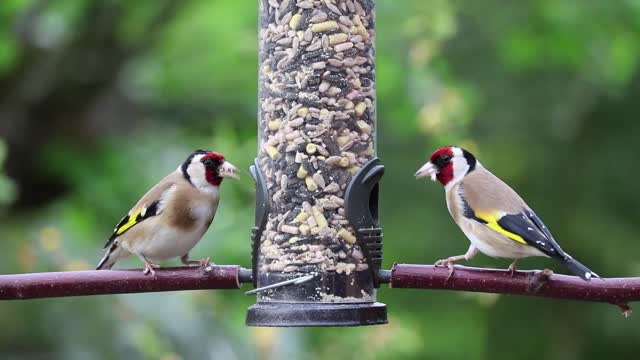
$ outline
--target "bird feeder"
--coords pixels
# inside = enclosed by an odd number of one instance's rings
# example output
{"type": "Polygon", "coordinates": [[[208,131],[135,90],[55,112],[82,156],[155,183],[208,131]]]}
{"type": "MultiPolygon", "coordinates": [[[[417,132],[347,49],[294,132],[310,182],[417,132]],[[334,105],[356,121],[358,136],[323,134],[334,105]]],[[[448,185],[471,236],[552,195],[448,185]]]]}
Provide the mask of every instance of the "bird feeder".
{"type": "Polygon", "coordinates": [[[375,103],[374,0],[317,1],[311,0],[260,0],[259,21],[259,111],[258,116],[259,154],[251,171],[256,183],[256,220],[252,236],[253,281],[258,303],[248,309],[247,324],[253,326],[349,326],[382,324],[387,322],[386,305],[376,302],[376,291],[382,258],[382,233],[378,218],[378,183],[385,169],[376,157],[375,134],[375,103]]]}

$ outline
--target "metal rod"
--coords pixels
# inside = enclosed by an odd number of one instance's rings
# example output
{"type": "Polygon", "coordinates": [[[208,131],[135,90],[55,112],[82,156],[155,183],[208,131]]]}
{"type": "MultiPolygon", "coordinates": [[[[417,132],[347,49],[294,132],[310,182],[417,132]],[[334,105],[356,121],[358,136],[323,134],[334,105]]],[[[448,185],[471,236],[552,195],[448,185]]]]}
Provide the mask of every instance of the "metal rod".
{"type": "Polygon", "coordinates": [[[241,268],[238,275],[239,282],[243,284],[246,283],[252,283],[253,281],[253,276],[252,269],[249,269],[241,268]]]}
{"type": "Polygon", "coordinates": [[[258,288],[245,292],[245,295],[250,295],[258,293],[266,290],[273,289],[292,284],[297,285],[304,283],[313,279],[318,275],[316,274],[312,274],[304,276],[284,281],[272,284],[258,288]]]}
{"type": "Polygon", "coordinates": [[[472,268],[460,266],[456,266],[453,274],[449,279],[449,269],[427,265],[396,264],[392,269],[390,287],[395,288],[434,289],[534,296],[585,301],[604,302],[622,306],[629,302],[640,301],[640,278],[594,278],[588,281],[583,280],[578,277],[554,274],[551,270],[537,271],[517,271],[513,275],[507,270],[472,268]]]}
{"type": "Polygon", "coordinates": [[[384,284],[389,284],[391,281],[391,270],[387,270],[381,269],[383,270],[378,271],[378,279],[379,283],[384,284]]]}
{"type": "Polygon", "coordinates": [[[4,275],[0,275],[0,300],[11,300],[58,297],[95,295],[168,291],[214,289],[236,289],[240,288],[239,274],[241,270],[240,266],[230,265],[223,266],[163,268],[155,269],[156,275],[144,275],[141,269],[122,270],[78,271],[4,275]]]}

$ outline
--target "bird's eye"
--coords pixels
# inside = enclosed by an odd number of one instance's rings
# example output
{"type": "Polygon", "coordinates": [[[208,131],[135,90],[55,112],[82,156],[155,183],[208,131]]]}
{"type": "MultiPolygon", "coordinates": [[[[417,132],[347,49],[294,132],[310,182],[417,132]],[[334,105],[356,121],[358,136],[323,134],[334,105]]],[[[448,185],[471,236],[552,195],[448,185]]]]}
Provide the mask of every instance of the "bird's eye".
{"type": "Polygon", "coordinates": [[[434,162],[437,167],[441,169],[445,167],[449,164],[452,157],[450,155],[446,155],[446,154],[438,157],[434,162]]]}
{"type": "Polygon", "coordinates": [[[213,167],[215,165],[213,160],[209,159],[206,159],[203,163],[205,167],[213,167]]]}

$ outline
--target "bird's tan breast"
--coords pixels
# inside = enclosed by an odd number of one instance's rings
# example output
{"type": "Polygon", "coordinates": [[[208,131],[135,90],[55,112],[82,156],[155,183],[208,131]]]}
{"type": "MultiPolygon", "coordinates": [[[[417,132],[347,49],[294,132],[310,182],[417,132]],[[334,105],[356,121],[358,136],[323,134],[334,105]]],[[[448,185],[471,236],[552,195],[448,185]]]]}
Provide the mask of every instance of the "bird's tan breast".
{"type": "Polygon", "coordinates": [[[456,185],[450,189],[446,193],[446,201],[449,212],[456,223],[460,225],[460,221],[463,216],[463,206],[460,197],[459,193],[460,189],[460,185],[456,185]]]}
{"type": "Polygon", "coordinates": [[[218,204],[218,197],[211,194],[204,194],[189,184],[185,185],[177,186],[173,194],[170,203],[165,210],[165,219],[167,224],[182,231],[189,232],[199,229],[204,225],[208,226],[215,214],[215,210],[218,204]]]}

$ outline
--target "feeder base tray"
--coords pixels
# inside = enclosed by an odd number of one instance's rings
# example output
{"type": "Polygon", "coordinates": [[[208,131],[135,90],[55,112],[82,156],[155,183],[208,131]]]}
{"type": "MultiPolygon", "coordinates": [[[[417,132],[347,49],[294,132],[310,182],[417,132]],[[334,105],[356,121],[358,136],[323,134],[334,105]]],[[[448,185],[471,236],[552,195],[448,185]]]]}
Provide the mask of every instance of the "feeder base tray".
{"type": "Polygon", "coordinates": [[[387,308],[385,304],[377,302],[373,303],[274,303],[259,303],[250,307],[247,314],[246,322],[247,326],[266,327],[319,327],[342,326],[359,326],[387,324],[387,308]]]}

